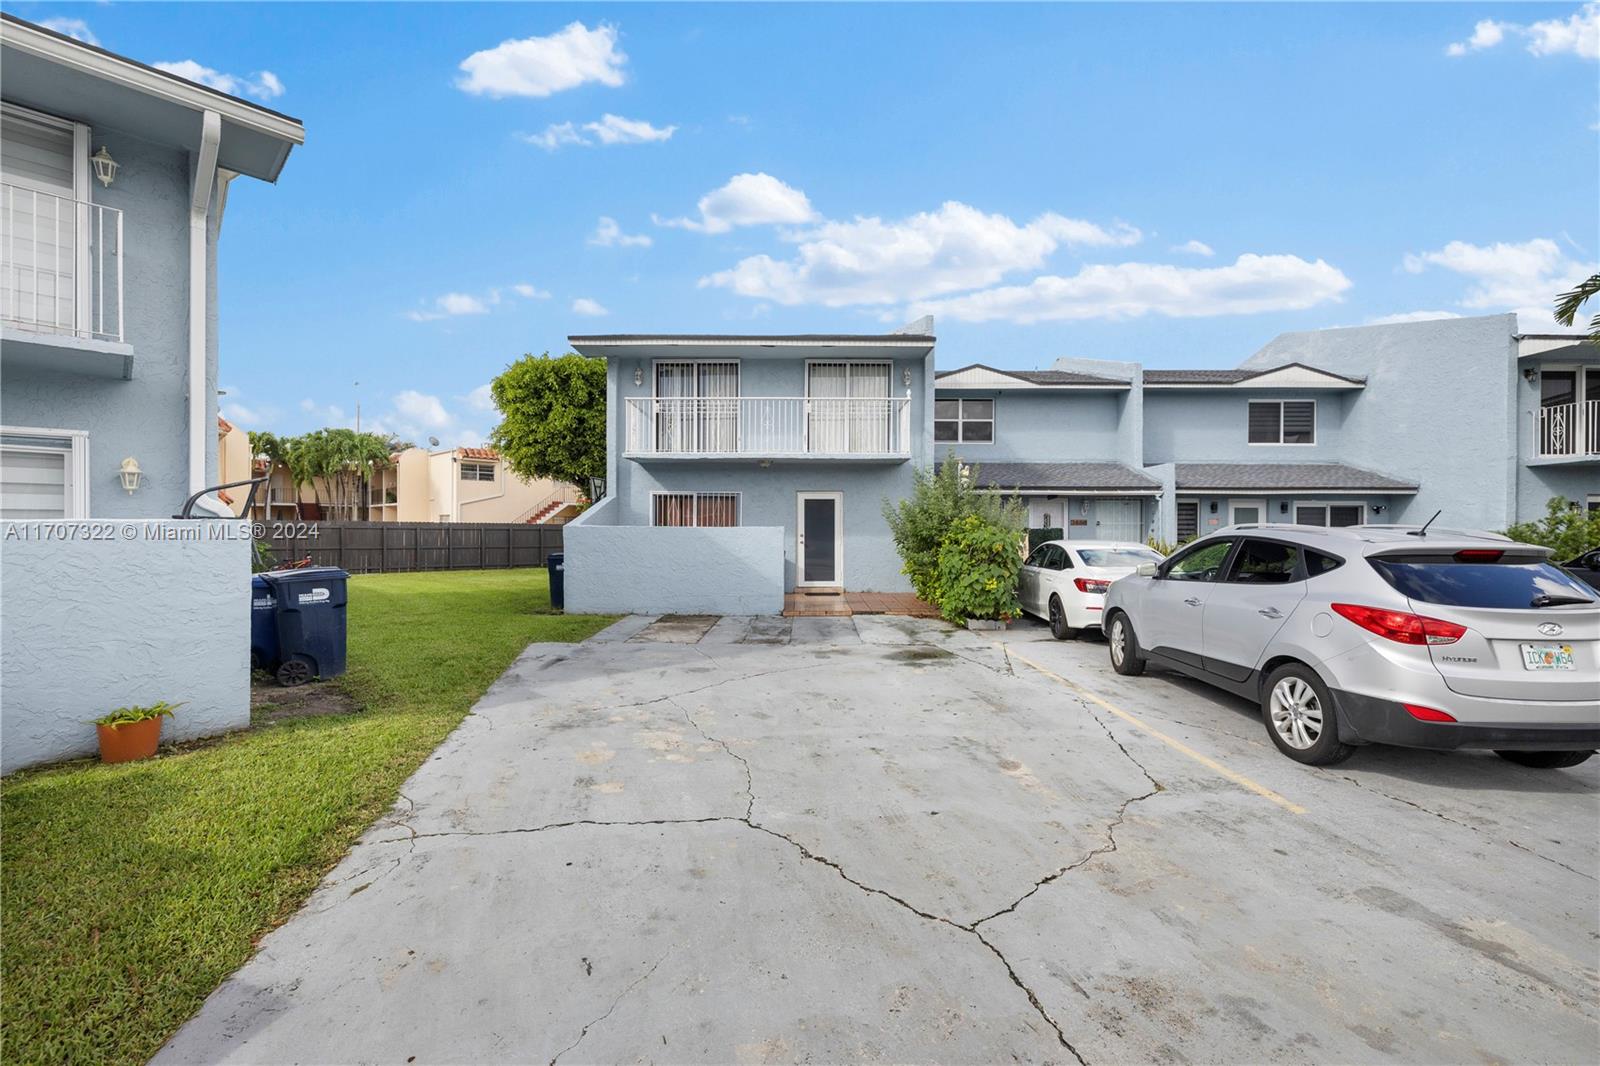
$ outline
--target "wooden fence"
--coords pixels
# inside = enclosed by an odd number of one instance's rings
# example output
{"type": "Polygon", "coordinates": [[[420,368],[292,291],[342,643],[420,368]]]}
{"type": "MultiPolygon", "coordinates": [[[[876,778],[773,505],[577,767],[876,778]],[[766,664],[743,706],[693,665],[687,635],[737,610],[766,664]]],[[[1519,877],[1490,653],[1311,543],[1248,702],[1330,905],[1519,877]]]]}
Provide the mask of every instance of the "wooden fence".
{"type": "Polygon", "coordinates": [[[258,542],[266,544],[278,566],[310,557],[313,565],[337,566],[353,574],[431,570],[530,567],[544,566],[549,554],[563,550],[562,526],[498,523],[404,523],[305,521],[290,523],[258,523],[258,542]]]}

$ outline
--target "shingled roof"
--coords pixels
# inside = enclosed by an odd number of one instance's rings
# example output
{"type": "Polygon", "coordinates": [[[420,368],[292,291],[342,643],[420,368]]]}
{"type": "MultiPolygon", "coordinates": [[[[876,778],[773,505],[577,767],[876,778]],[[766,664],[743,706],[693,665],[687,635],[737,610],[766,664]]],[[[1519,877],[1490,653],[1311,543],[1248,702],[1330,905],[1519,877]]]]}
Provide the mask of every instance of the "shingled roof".
{"type": "Polygon", "coordinates": [[[1044,491],[1075,492],[1092,491],[1153,493],[1159,491],[1161,485],[1156,480],[1123,464],[1110,462],[1018,463],[977,463],[977,483],[985,487],[1024,490],[1033,492],[1044,491]]]}
{"type": "Polygon", "coordinates": [[[1190,491],[1371,491],[1409,494],[1418,491],[1418,484],[1341,463],[1176,463],[1175,468],[1176,489],[1190,491]]]}

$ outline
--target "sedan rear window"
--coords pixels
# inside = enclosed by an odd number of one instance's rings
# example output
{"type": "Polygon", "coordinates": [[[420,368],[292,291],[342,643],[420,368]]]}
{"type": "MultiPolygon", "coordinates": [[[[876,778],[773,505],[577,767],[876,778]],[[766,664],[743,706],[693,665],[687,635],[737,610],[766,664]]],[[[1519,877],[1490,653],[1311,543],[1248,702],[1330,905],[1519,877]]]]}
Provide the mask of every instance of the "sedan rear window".
{"type": "Polygon", "coordinates": [[[1389,584],[1411,600],[1450,606],[1509,609],[1595,603],[1593,593],[1575,579],[1547,562],[1511,557],[1495,562],[1462,561],[1450,558],[1369,557],[1369,562],[1389,584]]]}
{"type": "Polygon", "coordinates": [[[1086,567],[1099,567],[1114,568],[1123,567],[1131,569],[1145,563],[1160,563],[1163,557],[1153,550],[1131,548],[1125,549],[1109,549],[1077,548],[1076,553],[1086,567]]]}

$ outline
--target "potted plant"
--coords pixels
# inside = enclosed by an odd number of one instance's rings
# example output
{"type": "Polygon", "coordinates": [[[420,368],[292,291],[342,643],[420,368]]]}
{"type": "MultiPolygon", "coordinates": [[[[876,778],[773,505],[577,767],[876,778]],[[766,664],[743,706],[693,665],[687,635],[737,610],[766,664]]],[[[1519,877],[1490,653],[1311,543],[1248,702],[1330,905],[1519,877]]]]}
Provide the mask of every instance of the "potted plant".
{"type": "Polygon", "coordinates": [[[102,763],[118,763],[146,758],[154,754],[158,746],[162,718],[169,716],[179,707],[162,700],[152,705],[121,707],[95,721],[102,763]]]}

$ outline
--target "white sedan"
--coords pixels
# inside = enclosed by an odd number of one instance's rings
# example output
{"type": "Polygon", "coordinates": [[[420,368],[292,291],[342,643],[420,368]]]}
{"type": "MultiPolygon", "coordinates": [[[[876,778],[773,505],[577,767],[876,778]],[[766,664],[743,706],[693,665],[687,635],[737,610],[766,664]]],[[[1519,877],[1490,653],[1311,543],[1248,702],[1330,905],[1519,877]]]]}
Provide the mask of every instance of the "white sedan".
{"type": "Polygon", "coordinates": [[[1140,564],[1161,562],[1164,556],[1145,545],[1129,542],[1077,541],[1057,540],[1041,544],[1030,553],[1020,570],[1019,599],[1024,611],[1047,621],[1056,639],[1072,639],[1083,628],[1100,628],[1104,595],[1113,580],[1133,572],[1140,564]]]}

